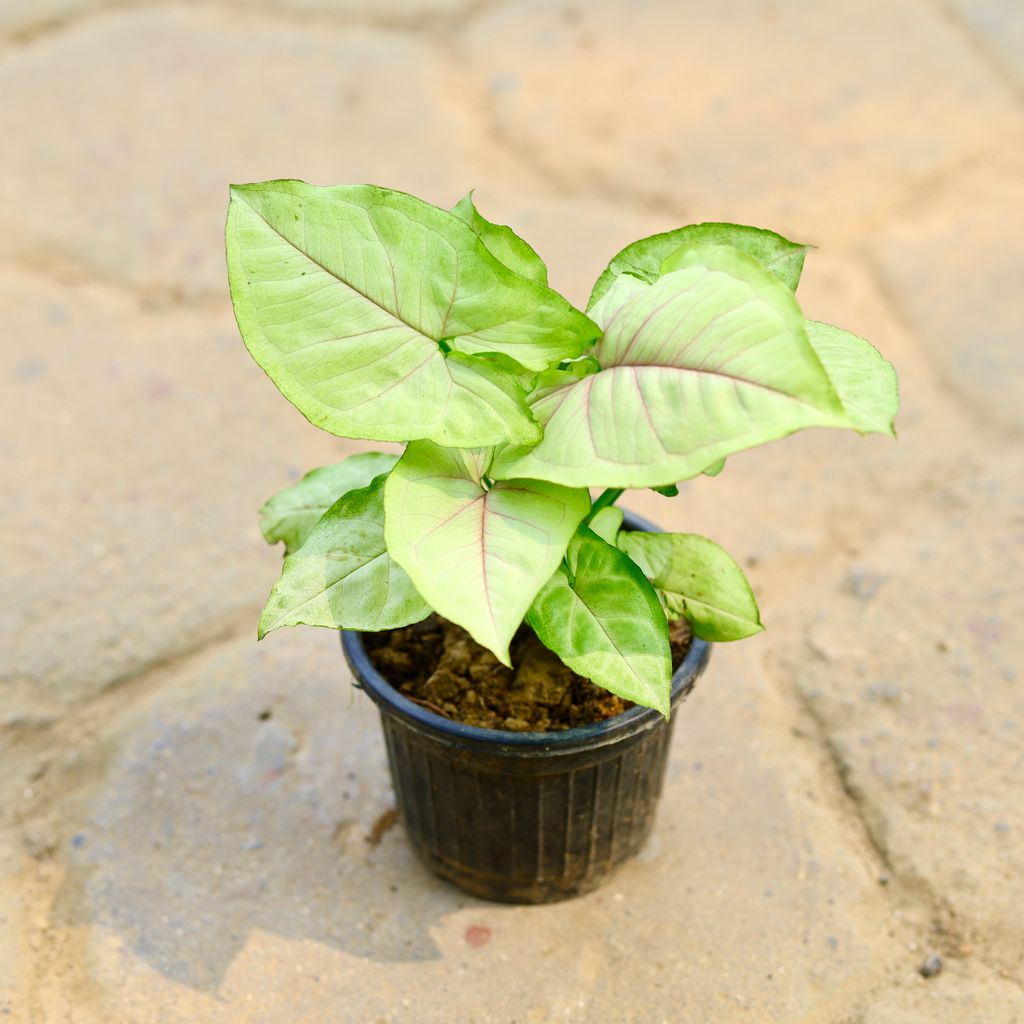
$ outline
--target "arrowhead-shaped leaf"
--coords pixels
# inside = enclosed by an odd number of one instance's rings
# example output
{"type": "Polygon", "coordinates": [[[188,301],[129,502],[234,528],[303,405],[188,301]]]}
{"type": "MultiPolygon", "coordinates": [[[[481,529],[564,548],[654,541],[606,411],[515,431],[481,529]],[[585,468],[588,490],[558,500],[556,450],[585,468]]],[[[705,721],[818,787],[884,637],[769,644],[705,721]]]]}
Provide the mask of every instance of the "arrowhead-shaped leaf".
{"type": "Polygon", "coordinates": [[[679,610],[690,622],[696,635],[706,640],[725,641],[741,639],[762,630],[755,597],[741,569],[725,550],[710,540],[694,534],[627,532],[619,534],[618,546],[637,564],[656,589],[662,593],[669,608],[679,610]]]}
{"type": "Polygon", "coordinates": [[[807,337],[804,319],[791,290],[749,256],[721,246],[691,250],[682,266],[649,285],[627,275],[619,278],[594,309],[606,332],[593,351],[602,368],[599,372],[541,391],[532,401],[534,414],[545,429],[545,438],[530,451],[502,450],[494,466],[495,477],[524,476],[575,485],[614,487],[660,486],[695,476],[730,454],[786,435],[806,426],[850,426],[831,379],[807,337]]]}
{"type": "Polygon", "coordinates": [[[409,577],[389,556],[385,542],[383,493],[386,476],[380,475],[369,486],[348,492],[331,505],[299,549],[285,559],[282,573],[269,598],[258,625],[260,638],[279,627],[301,624],[360,630],[394,629],[424,619],[431,610],[417,592],[409,577]]]}
{"type": "Polygon", "coordinates": [[[539,639],[574,671],[622,697],[669,715],[672,668],[667,622],[654,589],[637,566],[626,555],[583,526],[569,544],[565,565],[559,567],[537,596],[526,617],[539,639]]]}
{"type": "Polygon", "coordinates": [[[453,207],[453,213],[471,227],[494,257],[511,270],[540,285],[547,285],[547,268],[537,253],[508,226],[492,223],[481,215],[475,206],[472,191],[453,207]]]}
{"type": "Polygon", "coordinates": [[[538,372],[581,353],[598,333],[594,324],[556,293],[505,268],[461,219],[407,195],[371,186],[316,187],[292,180],[232,187],[226,234],[229,279],[236,317],[247,348],[287,398],[315,424],[341,436],[389,440],[427,438],[458,446],[534,443],[538,437],[514,374],[479,356],[497,352],[524,368],[538,372]]]}
{"type": "Polygon", "coordinates": [[[845,414],[846,425],[862,433],[876,432],[895,436],[894,420],[899,408],[898,382],[894,369],[869,342],[837,327],[814,321],[806,321],[806,327],[809,341],[825,368],[841,400],[845,414]]]}
{"type": "Polygon", "coordinates": [[[491,454],[487,449],[445,449],[427,441],[412,442],[388,478],[386,490],[386,531],[388,548],[395,560],[407,571],[419,591],[435,610],[466,630],[508,665],[509,643],[538,590],[556,569],[577,526],[591,506],[588,491],[529,480],[508,480],[490,486],[485,478],[491,454]]]}
{"type": "Polygon", "coordinates": [[[366,452],[353,455],[337,464],[312,470],[296,484],[276,494],[265,503],[259,512],[261,530],[266,541],[271,544],[284,540],[286,554],[292,554],[300,547],[326,511],[340,497],[349,491],[367,486],[376,477],[391,470],[397,460],[397,456],[378,452],[366,452]]]}
{"type": "Polygon", "coordinates": [[[592,309],[608,290],[620,274],[630,274],[652,284],[663,272],[662,264],[665,259],[680,251],[700,246],[715,245],[730,246],[752,257],[781,280],[792,290],[796,290],[801,274],[807,247],[790,241],[773,232],[749,226],[720,223],[706,223],[687,226],[636,241],[618,253],[596,282],[588,304],[588,310],[592,309]]]}

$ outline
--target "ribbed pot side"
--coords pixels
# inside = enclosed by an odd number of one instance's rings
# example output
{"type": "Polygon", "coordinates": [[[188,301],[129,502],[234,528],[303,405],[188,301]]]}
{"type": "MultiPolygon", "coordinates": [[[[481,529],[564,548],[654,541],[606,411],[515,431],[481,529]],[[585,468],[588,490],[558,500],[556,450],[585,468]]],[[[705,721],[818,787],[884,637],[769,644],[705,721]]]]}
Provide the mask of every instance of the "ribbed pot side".
{"type": "MultiPolygon", "coordinates": [[[[370,663],[359,633],[342,632],[342,649],[359,685],[378,703],[400,815],[413,848],[433,871],[476,896],[504,902],[543,904],[593,891],[620,865],[639,851],[651,830],[664,779],[675,715],[667,722],[654,710],[636,707],[607,721],[554,733],[522,733],[485,729],[450,721],[410,701],[387,683],[370,663]]],[[[678,709],[708,662],[711,645],[696,638],[673,678],[672,707],[678,709]]],[[[649,523],[627,514],[628,528],[654,530],[649,523]]]]}

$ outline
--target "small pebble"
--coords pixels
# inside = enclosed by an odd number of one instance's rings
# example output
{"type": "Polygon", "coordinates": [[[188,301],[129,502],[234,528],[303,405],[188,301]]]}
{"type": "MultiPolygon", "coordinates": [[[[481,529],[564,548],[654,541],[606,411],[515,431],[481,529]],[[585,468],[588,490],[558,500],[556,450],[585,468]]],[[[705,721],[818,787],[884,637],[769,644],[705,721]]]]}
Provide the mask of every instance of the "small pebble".
{"type": "Polygon", "coordinates": [[[943,962],[940,956],[934,953],[927,956],[919,968],[919,972],[923,978],[931,978],[939,974],[943,968],[943,962]]]}

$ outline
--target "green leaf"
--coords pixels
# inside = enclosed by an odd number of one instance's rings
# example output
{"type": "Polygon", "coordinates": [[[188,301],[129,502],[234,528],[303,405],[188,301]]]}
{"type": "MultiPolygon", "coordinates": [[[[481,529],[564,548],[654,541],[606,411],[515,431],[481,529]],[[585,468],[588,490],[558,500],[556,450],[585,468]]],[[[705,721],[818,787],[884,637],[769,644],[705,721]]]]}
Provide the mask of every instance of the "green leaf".
{"type": "Polygon", "coordinates": [[[397,460],[397,456],[378,452],[357,453],[334,465],[315,469],[306,474],[300,482],[276,494],[265,503],[259,513],[261,530],[266,541],[271,544],[284,540],[286,554],[292,554],[301,546],[322,516],[339,497],[351,490],[367,486],[375,477],[390,470],[397,460]]]}
{"type": "Polygon", "coordinates": [[[419,437],[459,446],[532,443],[538,437],[514,374],[479,356],[499,352],[519,367],[539,372],[582,353],[597,334],[597,327],[552,290],[524,279],[501,264],[462,220],[408,195],[367,185],[318,188],[294,180],[232,187],[226,233],[229,280],[238,325],[249,351],[287,398],[313,423],[341,436],[401,441],[419,437]]]}
{"type": "Polygon", "coordinates": [[[623,510],[613,506],[601,509],[590,521],[589,527],[596,535],[610,544],[615,544],[618,534],[622,527],[624,517],[623,510]]]}
{"type": "Polygon", "coordinates": [[[360,630],[394,629],[424,619],[431,611],[407,575],[389,556],[385,542],[383,492],[387,477],[381,474],[368,486],[350,491],[337,500],[325,513],[299,549],[285,559],[281,576],[275,585],[259,622],[259,638],[280,627],[300,624],[360,630]]]}
{"type": "Polygon", "coordinates": [[[703,474],[709,477],[714,477],[720,474],[724,470],[726,462],[726,458],[721,458],[714,463],[703,470],[703,474]]]}
{"type": "Polygon", "coordinates": [[[679,495],[679,489],[677,484],[669,484],[667,485],[656,486],[652,488],[655,492],[667,497],[674,497],[679,495]]]}
{"type": "Polygon", "coordinates": [[[720,223],[706,223],[684,227],[645,238],[631,244],[617,254],[595,284],[587,309],[592,309],[621,274],[631,274],[651,284],[663,273],[662,264],[665,259],[680,251],[711,244],[730,246],[752,257],[795,292],[801,275],[807,246],[792,242],[774,232],[749,226],[720,223]]]}
{"type": "Polygon", "coordinates": [[[693,534],[625,532],[619,535],[618,545],[640,568],[658,591],[664,594],[667,607],[681,612],[690,622],[697,637],[713,641],[739,640],[762,630],[756,599],[740,567],[723,548],[706,538],[693,534]]]}
{"type": "Polygon", "coordinates": [[[427,441],[412,442],[389,476],[385,493],[387,546],[393,558],[407,571],[420,592],[436,611],[466,629],[476,640],[509,665],[509,644],[533,598],[563,557],[566,545],[590,507],[588,491],[529,480],[510,480],[487,486],[491,451],[484,449],[445,449],[427,441]]]}
{"type": "Polygon", "coordinates": [[[574,671],[627,700],[656,709],[669,717],[672,668],[667,622],[655,591],[636,565],[620,551],[583,526],[569,544],[566,561],[545,584],[527,613],[527,620],[541,641],[574,671]]]}
{"type": "Polygon", "coordinates": [[[695,476],[730,454],[786,435],[807,426],[850,426],[829,375],[808,339],[801,312],[790,289],[751,258],[731,248],[718,246],[690,251],[686,265],[647,285],[627,275],[619,278],[594,309],[606,332],[593,351],[603,369],[578,381],[567,381],[530,398],[534,414],[546,430],[542,442],[530,451],[508,449],[499,453],[494,470],[495,477],[522,476],[574,485],[647,488],[695,476]]]}
{"type": "Polygon", "coordinates": [[[493,223],[484,218],[475,207],[472,190],[452,208],[452,213],[471,227],[494,257],[511,270],[540,285],[547,285],[547,268],[537,253],[508,226],[493,223]]]}
{"type": "Polygon", "coordinates": [[[869,342],[837,327],[807,320],[806,327],[809,340],[830,377],[845,410],[847,425],[862,433],[876,432],[895,436],[894,419],[899,407],[898,383],[895,370],[869,342]]]}

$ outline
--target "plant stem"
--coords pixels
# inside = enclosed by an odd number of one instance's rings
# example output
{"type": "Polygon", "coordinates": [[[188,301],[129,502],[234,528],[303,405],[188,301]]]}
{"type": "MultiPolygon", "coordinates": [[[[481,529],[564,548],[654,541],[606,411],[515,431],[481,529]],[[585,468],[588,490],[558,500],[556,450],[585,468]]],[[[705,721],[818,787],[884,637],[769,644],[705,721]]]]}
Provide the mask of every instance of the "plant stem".
{"type": "Polygon", "coordinates": [[[599,495],[597,499],[593,502],[591,509],[584,521],[588,523],[603,509],[612,506],[624,492],[624,489],[612,488],[608,488],[599,495]]]}

